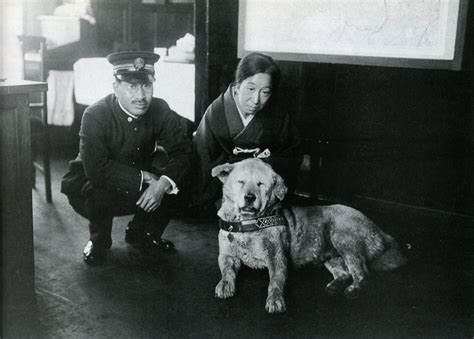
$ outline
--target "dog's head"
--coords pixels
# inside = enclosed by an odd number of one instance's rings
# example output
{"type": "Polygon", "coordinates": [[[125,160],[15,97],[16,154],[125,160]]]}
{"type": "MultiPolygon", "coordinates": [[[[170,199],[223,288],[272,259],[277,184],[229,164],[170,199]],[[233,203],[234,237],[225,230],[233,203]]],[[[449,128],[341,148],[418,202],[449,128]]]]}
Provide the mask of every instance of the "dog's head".
{"type": "Polygon", "coordinates": [[[283,199],[287,191],[287,189],[281,176],[274,172],[270,165],[257,158],[250,158],[237,163],[220,165],[213,168],[212,173],[212,177],[218,177],[223,183],[223,201],[222,206],[218,213],[219,217],[225,220],[230,221],[248,220],[262,215],[266,208],[283,199]]]}

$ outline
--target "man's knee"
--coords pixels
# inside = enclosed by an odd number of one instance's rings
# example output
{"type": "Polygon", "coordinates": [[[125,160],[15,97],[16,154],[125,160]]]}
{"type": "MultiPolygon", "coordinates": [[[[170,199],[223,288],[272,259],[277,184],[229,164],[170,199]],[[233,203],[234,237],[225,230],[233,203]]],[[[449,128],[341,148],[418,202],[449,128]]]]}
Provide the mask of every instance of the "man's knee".
{"type": "Polygon", "coordinates": [[[81,196],[68,196],[68,199],[69,203],[76,213],[87,219],[89,219],[89,217],[88,213],[86,209],[85,199],[81,196]]]}
{"type": "Polygon", "coordinates": [[[100,188],[95,188],[89,185],[82,190],[81,195],[68,197],[71,205],[76,212],[87,219],[92,220],[106,219],[112,217],[130,214],[134,214],[136,211],[135,199],[127,196],[123,196],[100,188]]]}

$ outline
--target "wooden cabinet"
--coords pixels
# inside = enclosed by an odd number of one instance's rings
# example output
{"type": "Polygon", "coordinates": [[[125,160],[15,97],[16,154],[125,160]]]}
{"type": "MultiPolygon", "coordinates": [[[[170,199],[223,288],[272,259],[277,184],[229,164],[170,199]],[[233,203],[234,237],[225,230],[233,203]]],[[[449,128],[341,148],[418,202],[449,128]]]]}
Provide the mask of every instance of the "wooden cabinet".
{"type": "Polygon", "coordinates": [[[99,48],[106,54],[114,51],[135,50],[145,50],[152,51],[154,47],[169,47],[175,44],[176,40],[188,33],[194,34],[194,6],[193,1],[175,3],[162,0],[151,1],[137,0],[92,0],[92,6],[96,20],[97,36],[99,48]]]}
{"type": "Polygon", "coordinates": [[[1,192],[0,201],[1,210],[2,298],[2,334],[5,338],[16,337],[33,337],[37,335],[36,305],[34,275],[34,258],[33,235],[31,177],[29,94],[33,92],[42,92],[47,90],[47,83],[25,81],[11,82],[0,82],[0,134],[1,144],[0,151],[1,183],[0,188],[1,192]]]}

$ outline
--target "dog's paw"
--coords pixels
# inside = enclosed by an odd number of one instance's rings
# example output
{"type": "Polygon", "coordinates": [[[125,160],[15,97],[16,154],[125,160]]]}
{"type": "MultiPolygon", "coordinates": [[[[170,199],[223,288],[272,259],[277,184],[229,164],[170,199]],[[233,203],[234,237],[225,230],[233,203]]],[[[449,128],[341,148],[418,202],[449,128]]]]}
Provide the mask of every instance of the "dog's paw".
{"type": "Polygon", "coordinates": [[[218,284],[215,289],[215,296],[222,299],[228,298],[233,296],[235,292],[235,284],[229,281],[223,280],[221,280],[218,284]]]}
{"type": "Polygon", "coordinates": [[[286,305],[283,296],[277,296],[271,297],[270,295],[267,299],[265,308],[267,312],[271,314],[275,314],[282,313],[286,311],[286,305]]]}
{"type": "Polygon", "coordinates": [[[341,292],[351,283],[352,279],[350,275],[346,276],[348,277],[337,277],[339,278],[333,280],[329,283],[327,285],[325,289],[327,294],[334,295],[338,293],[341,292]]]}
{"type": "Polygon", "coordinates": [[[351,285],[345,289],[345,294],[348,299],[355,299],[360,297],[362,290],[363,289],[359,286],[351,285]]]}

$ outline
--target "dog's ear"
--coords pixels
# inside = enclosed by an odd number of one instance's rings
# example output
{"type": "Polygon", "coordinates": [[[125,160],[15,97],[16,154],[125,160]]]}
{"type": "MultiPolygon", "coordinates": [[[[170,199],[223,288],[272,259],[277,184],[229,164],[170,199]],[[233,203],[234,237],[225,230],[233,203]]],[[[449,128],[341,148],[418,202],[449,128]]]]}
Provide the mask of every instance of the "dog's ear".
{"type": "Polygon", "coordinates": [[[283,200],[288,190],[284,182],[283,178],[279,175],[275,173],[273,174],[274,186],[273,193],[276,198],[281,201],[283,200]]]}
{"type": "Polygon", "coordinates": [[[225,183],[226,180],[228,176],[233,169],[234,168],[234,164],[227,163],[225,164],[219,165],[213,168],[212,171],[212,177],[218,177],[218,179],[224,183],[225,183]]]}

